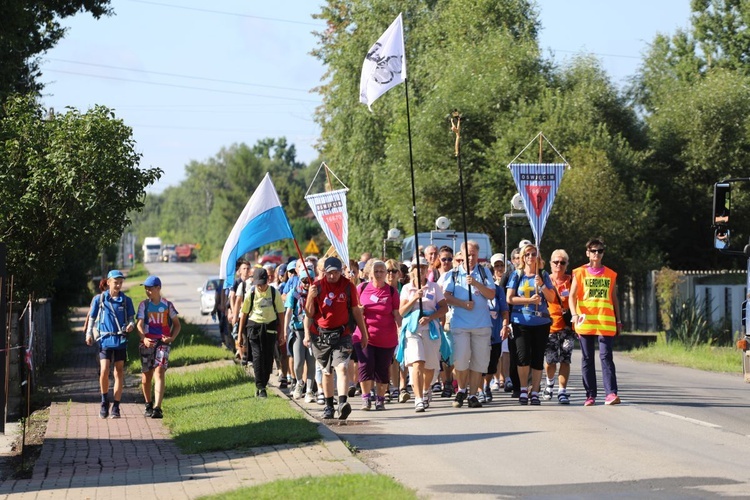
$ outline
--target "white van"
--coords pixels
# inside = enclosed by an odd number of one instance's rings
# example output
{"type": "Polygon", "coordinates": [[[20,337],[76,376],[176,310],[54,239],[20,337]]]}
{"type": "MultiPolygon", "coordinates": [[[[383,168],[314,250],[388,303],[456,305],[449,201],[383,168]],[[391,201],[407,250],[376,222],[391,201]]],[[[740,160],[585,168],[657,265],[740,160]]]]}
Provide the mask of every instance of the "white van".
{"type": "MultiPolygon", "coordinates": [[[[439,248],[442,246],[447,246],[453,249],[454,253],[460,251],[461,245],[464,241],[464,234],[462,231],[446,230],[435,230],[430,232],[419,233],[418,238],[419,246],[423,248],[431,244],[439,248]]],[[[468,239],[475,241],[479,244],[479,261],[489,261],[493,254],[491,242],[490,238],[487,234],[481,233],[468,232],[468,239]]],[[[414,245],[414,236],[409,236],[403,240],[401,256],[403,262],[413,260],[415,250],[414,245]]]]}

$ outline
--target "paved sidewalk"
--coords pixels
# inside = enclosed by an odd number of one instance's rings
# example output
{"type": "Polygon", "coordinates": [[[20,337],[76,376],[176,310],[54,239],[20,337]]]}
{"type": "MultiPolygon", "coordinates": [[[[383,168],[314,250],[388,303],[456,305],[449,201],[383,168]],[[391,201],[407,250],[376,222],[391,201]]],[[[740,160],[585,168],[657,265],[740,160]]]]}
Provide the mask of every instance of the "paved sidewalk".
{"type": "MultiPolygon", "coordinates": [[[[284,478],[343,473],[369,473],[370,469],[354,457],[336,435],[324,426],[319,424],[322,442],[303,445],[286,445],[255,448],[246,452],[224,452],[187,455],[180,453],[161,421],[142,417],[142,404],[136,377],[128,381],[121,403],[122,419],[99,419],[99,398],[96,354],[91,347],[85,346],[80,326],[75,331],[77,342],[71,354],[71,365],[56,372],[56,388],[42,450],[30,480],[7,481],[0,486],[0,498],[72,498],[79,499],[140,498],[181,499],[222,492],[284,478]]],[[[81,310],[76,324],[81,325],[86,310],[81,310]]]]}

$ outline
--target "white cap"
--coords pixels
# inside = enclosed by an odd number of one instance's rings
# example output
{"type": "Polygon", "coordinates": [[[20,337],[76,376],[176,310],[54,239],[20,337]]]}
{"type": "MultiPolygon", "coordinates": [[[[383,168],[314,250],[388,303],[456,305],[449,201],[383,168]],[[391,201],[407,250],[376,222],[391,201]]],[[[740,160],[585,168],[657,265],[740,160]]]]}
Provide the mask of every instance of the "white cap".
{"type": "MultiPolygon", "coordinates": [[[[419,265],[422,266],[429,266],[429,264],[425,257],[419,257],[419,265]]],[[[416,262],[416,260],[414,260],[410,263],[410,267],[414,265],[416,262]]]]}
{"type": "Polygon", "coordinates": [[[527,240],[528,239],[524,239],[519,242],[518,248],[522,248],[528,245],[532,245],[531,241],[527,240]]]}
{"type": "Polygon", "coordinates": [[[412,266],[412,261],[405,261],[402,263],[407,266],[408,269],[409,267],[409,270],[412,266]]]}
{"type": "Polygon", "coordinates": [[[501,253],[497,253],[493,255],[492,256],[490,260],[491,265],[494,266],[496,262],[501,261],[505,264],[505,259],[503,254],[501,253]]]}

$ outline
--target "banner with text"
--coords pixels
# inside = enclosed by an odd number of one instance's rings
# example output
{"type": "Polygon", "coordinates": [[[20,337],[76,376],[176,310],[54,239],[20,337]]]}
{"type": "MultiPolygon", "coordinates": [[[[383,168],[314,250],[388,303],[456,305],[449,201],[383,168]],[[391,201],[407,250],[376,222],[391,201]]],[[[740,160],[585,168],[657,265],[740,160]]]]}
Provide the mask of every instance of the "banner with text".
{"type": "Polygon", "coordinates": [[[347,188],[334,191],[304,196],[307,201],[328,239],[338,254],[344,265],[348,266],[349,257],[348,246],[348,218],[346,202],[346,196],[347,188]]]}
{"type": "Polygon", "coordinates": [[[535,239],[536,245],[540,245],[544,229],[567,164],[561,163],[559,164],[513,164],[509,165],[518,191],[523,199],[528,217],[535,239]]]}

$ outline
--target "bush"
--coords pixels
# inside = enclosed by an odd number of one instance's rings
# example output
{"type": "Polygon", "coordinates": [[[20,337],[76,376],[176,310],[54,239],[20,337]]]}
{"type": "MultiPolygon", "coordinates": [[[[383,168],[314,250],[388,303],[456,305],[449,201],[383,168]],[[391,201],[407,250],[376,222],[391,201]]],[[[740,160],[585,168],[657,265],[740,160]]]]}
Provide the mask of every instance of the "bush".
{"type": "Polygon", "coordinates": [[[706,316],[707,308],[705,302],[691,298],[683,302],[673,301],[669,317],[670,327],[666,329],[666,342],[678,341],[690,349],[702,344],[711,345],[729,345],[732,340],[731,329],[727,327],[727,320],[714,327],[706,316]]]}

